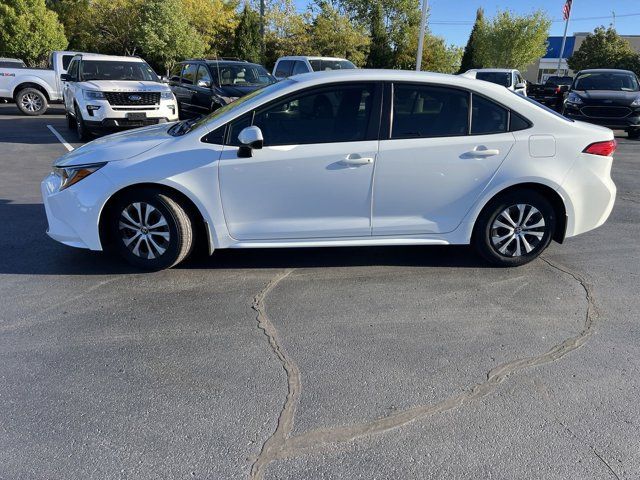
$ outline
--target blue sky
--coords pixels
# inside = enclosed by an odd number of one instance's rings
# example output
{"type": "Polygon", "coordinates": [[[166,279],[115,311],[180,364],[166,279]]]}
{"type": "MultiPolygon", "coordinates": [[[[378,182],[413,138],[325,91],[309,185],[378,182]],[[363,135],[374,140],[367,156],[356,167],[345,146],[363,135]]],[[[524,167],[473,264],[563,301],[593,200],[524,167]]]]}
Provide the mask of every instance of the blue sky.
{"type": "MultiPolygon", "coordinates": [[[[429,0],[431,14],[430,19],[430,29],[435,34],[444,37],[447,42],[462,46],[466,44],[472,25],[477,7],[483,7],[488,18],[493,16],[497,10],[509,9],[517,13],[528,13],[536,9],[542,9],[554,20],[560,20],[553,23],[551,29],[551,35],[562,35],[564,27],[562,20],[562,8],[565,0],[513,0],[509,1],[489,0],[480,1],[466,0],[429,0]],[[468,22],[468,24],[442,24],[446,22],[468,22]]],[[[615,27],[620,34],[640,35],[640,0],[574,0],[572,12],[568,33],[591,31],[597,26],[602,25],[608,26],[612,21],[612,10],[616,15],[615,27]],[[607,17],[609,18],[586,19],[584,17],[607,17]],[[639,14],[634,16],[622,16],[629,14],[639,14]]],[[[304,9],[308,2],[304,0],[296,0],[299,9],[304,9]]]]}

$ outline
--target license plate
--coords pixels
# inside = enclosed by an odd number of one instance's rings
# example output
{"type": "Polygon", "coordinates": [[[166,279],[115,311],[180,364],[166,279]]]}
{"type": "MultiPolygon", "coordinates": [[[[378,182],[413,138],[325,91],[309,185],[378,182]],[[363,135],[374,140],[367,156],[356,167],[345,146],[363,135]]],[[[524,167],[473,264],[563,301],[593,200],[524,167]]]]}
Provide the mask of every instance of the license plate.
{"type": "Polygon", "coordinates": [[[130,120],[142,120],[146,119],[146,113],[144,112],[131,112],[127,113],[126,118],[130,120]]]}

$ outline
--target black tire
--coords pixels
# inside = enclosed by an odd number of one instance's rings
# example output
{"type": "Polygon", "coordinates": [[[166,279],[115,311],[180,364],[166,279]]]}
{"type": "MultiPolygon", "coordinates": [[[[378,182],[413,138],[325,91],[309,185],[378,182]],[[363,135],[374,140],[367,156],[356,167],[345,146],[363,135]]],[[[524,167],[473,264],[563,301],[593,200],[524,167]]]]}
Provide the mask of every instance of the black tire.
{"type": "Polygon", "coordinates": [[[640,138],[640,129],[633,129],[628,131],[628,138],[631,139],[636,139],[640,138]]]}
{"type": "Polygon", "coordinates": [[[30,116],[38,116],[44,114],[48,108],[48,102],[45,94],[34,88],[25,88],[18,92],[15,98],[16,104],[19,110],[24,114],[30,116]]]}
{"type": "Polygon", "coordinates": [[[481,256],[495,265],[507,267],[524,265],[537,257],[547,248],[553,237],[557,223],[554,208],[546,198],[536,191],[524,189],[519,191],[514,191],[494,198],[484,208],[476,221],[472,238],[472,243],[481,256]],[[513,224],[509,223],[503,213],[513,220],[513,224]],[[522,214],[519,206],[524,206],[522,214]],[[537,227],[542,219],[543,225],[537,227]],[[508,225],[508,229],[499,225],[508,225]]]}
{"type": "Polygon", "coordinates": [[[75,127],[78,140],[83,141],[83,142],[89,140],[91,136],[82,117],[79,107],[76,104],[74,108],[75,112],[75,127]]]}
{"type": "Polygon", "coordinates": [[[156,190],[147,188],[128,192],[118,198],[108,218],[108,233],[111,245],[126,261],[135,266],[147,270],[159,270],[173,267],[189,256],[193,246],[193,226],[192,221],[180,201],[156,190]],[[161,224],[164,219],[166,226],[153,227],[153,225],[161,224]],[[135,224],[135,220],[140,220],[139,225],[135,224]]]}
{"type": "Polygon", "coordinates": [[[75,119],[70,113],[66,112],[65,114],[67,122],[67,126],[69,130],[74,130],[76,127],[76,121],[75,119]]]}

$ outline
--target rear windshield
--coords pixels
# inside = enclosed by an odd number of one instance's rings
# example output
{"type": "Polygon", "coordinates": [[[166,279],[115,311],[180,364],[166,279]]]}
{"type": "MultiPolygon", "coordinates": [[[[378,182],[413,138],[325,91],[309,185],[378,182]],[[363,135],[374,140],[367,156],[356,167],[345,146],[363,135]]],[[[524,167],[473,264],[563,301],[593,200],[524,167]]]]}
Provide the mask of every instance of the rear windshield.
{"type": "Polygon", "coordinates": [[[262,66],[253,64],[239,65],[218,65],[213,64],[209,66],[219,76],[219,85],[224,86],[265,86],[275,82],[275,79],[262,66]]]}
{"type": "Polygon", "coordinates": [[[344,69],[354,69],[356,68],[354,64],[347,60],[330,60],[317,59],[313,60],[309,60],[309,62],[314,72],[315,71],[337,70],[344,69]]]}
{"type": "Polygon", "coordinates": [[[564,85],[569,85],[573,82],[573,77],[567,76],[559,77],[561,76],[552,76],[547,79],[546,84],[551,85],[559,86],[564,85]]]}
{"type": "Polygon", "coordinates": [[[80,64],[80,81],[105,80],[134,81],[149,81],[160,82],[159,78],[150,66],[144,62],[129,62],[107,61],[82,60],[80,64]]]}
{"type": "Polygon", "coordinates": [[[23,62],[19,61],[8,61],[0,60],[0,68],[26,68],[26,66],[23,62]]]}
{"type": "Polygon", "coordinates": [[[511,87],[511,82],[512,76],[510,72],[476,72],[476,79],[482,80],[501,85],[507,87],[511,87]]]}
{"type": "Polygon", "coordinates": [[[579,75],[576,79],[573,90],[599,90],[622,91],[639,91],[639,86],[638,81],[634,74],[623,72],[590,72],[579,75]]]}

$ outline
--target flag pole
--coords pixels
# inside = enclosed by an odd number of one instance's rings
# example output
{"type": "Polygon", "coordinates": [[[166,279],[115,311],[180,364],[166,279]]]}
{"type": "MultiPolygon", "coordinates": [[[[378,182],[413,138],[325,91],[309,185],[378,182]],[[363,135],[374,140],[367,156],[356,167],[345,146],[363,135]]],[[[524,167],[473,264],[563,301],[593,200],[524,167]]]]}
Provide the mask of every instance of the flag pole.
{"type": "Polygon", "coordinates": [[[568,12],[565,24],[564,32],[561,47],[559,54],[558,64],[556,74],[558,76],[560,76],[560,72],[561,64],[564,52],[566,41],[568,26],[571,15],[572,8],[573,6],[571,1],[568,12]]]}
{"type": "Polygon", "coordinates": [[[423,0],[422,10],[422,14],[420,28],[420,32],[418,42],[418,48],[416,62],[416,71],[420,71],[421,69],[422,58],[424,41],[426,26],[427,13],[428,7],[428,0],[423,0]]]}

